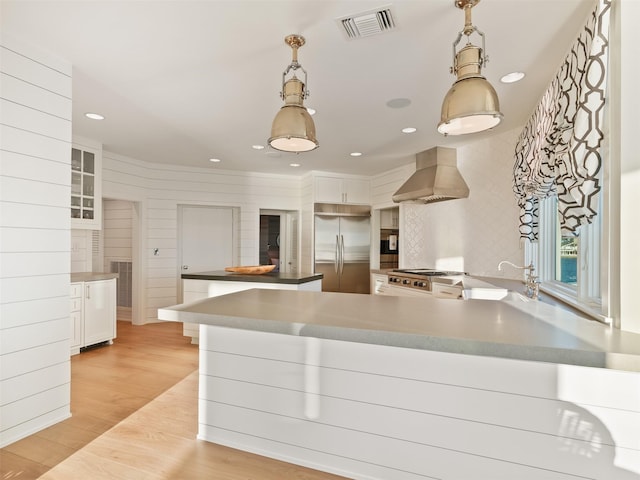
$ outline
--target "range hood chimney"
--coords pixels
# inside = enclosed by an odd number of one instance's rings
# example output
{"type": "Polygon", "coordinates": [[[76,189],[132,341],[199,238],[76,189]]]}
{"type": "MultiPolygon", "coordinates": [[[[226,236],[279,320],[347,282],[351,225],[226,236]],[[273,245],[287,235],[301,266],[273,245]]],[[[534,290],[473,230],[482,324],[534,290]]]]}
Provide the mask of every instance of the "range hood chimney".
{"type": "Polygon", "coordinates": [[[457,168],[457,156],[455,148],[436,147],[416,154],[416,172],[392,195],[392,200],[397,203],[403,202],[426,203],[469,197],[469,188],[457,168]]]}

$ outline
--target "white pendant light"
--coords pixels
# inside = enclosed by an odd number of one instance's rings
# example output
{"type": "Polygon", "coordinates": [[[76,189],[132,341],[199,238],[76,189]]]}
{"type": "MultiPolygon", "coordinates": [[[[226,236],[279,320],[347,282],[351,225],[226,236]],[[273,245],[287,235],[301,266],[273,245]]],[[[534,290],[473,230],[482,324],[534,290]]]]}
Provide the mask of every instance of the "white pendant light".
{"type": "Polygon", "coordinates": [[[488,57],[485,52],[485,39],[484,34],[471,24],[471,9],[481,0],[455,0],[455,6],[465,11],[465,25],[463,30],[459,32],[453,46],[453,65],[450,70],[457,78],[445,97],[442,105],[441,120],[438,126],[438,131],[445,135],[459,135],[480,132],[497,126],[502,120],[497,93],[490,83],[481,75],[481,67],[488,62],[488,57]],[[478,33],[482,39],[482,48],[472,45],[468,37],[474,32],[478,33]],[[467,36],[467,43],[460,51],[456,52],[456,48],[463,35],[467,36]]]}
{"type": "Polygon", "coordinates": [[[319,146],[316,136],[314,121],[302,102],[310,95],[306,88],[307,78],[307,73],[297,61],[297,49],[305,44],[305,38],[299,35],[288,35],[284,40],[292,49],[292,62],[283,73],[281,97],[285,104],[276,115],[272,123],[271,136],[268,141],[271,147],[277,150],[289,152],[304,152],[313,150],[319,146]],[[304,82],[297,78],[295,73],[299,69],[304,73],[304,82]],[[286,75],[293,70],[293,76],[285,81],[286,75]]]}

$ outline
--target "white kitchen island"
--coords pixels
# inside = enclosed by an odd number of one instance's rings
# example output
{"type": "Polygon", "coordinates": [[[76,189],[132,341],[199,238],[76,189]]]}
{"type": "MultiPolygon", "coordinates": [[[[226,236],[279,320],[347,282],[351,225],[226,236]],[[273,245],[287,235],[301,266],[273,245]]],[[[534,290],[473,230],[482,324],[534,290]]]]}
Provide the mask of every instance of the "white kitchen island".
{"type": "Polygon", "coordinates": [[[353,478],[368,479],[639,479],[640,474],[640,335],[625,333],[538,302],[468,300],[456,302],[432,298],[385,297],[335,293],[253,289],[158,310],[160,319],[201,323],[204,333],[200,346],[199,438],[353,478]]]}

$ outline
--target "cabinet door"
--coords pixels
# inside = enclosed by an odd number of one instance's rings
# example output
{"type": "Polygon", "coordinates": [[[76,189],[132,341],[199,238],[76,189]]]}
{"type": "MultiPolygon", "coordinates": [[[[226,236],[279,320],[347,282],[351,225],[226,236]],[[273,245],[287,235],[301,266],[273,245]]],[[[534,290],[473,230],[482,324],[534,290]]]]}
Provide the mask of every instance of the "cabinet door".
{"type": "Polygon", "coordinates": [[[84,287],[84,338],[83,345],[88,346],[93,344],[111,340],[116,337],[116,302],[115,279],[112,280],[85,282],[84,287]]]}
{"type": "Polygon", "coordinates": [[[344,203],[342,184],[342,179],[333,177],[316,177],[315,182],[315,201],[322,203],[344,203]]]}
{"type": "Polygon", "coordinates": [[[315,201],[322,203],[330,203],[339,204],[343,203],[358,204],[370,204],[370,180],[351,178],[344,179],[335,177],[327,177],[319,176],[315,178],[315,201]]]}
{"type": "Polygon", "coordinates": [[[71,222],[72,228],[97,230],[101,228],[101,187],[102,155],[100,149],[83,146],[74,144],[71,150],[71,222]]]}
{"type": "Polygon", "coordinates": [[[354,204],[370,204],[370,183],[368,180],[352,179],[344,179],[344,202],[354,204]]]}

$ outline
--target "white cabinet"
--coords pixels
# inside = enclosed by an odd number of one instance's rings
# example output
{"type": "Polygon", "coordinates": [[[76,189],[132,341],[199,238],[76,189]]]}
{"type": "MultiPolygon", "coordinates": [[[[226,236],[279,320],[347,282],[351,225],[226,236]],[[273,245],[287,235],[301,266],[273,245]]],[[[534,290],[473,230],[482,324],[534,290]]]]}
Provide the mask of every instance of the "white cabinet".
{"type": "Polygon", "coordinates": [[[83,282],[79,282],[77,283],[72,283],[70,287],[70,326],[71,330],[70,339],[70,349],[72,355],[79,353],[82,343],[82,327],[83,305],[83,282]]]}
{"type": "Polygon", "coordinates": [[[71,305],[70,319],[71,323],[71,354],[78,354],[81,348],[107,341],[111,343],[116,336],[116,279],[72,283],[70,295],[71,305]]]}
{"type": "Polygon", "coordinates": [[[383,229],[399,229],[399,208],[380,209],[380,227],[383,229]]]}
{"type": "Polygon", "coordinates": [[[349,178],[345,178],[326,176],[315,176],[315,202],[324,203],[333,203],[366,204],[370,204],[370,181],[367,179],[349,178]]]}
{"type": "Polygon", "coordinates": [[[78,143],[73,143],[71,152],[71,228],[101,230],[102,196],[101,192],[102,154],[101,147],[94,147],[78,143]]]}
{"type": "Polygon", "coordinates": [[[83,343],[87,346],[106,341],[110,341],[116,337],[116,292],[115,287],[116,279],[111,280],[84,282],[83,343]]]}

